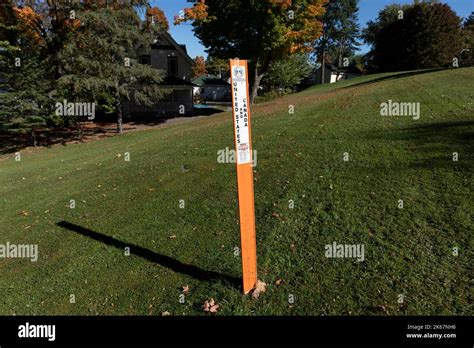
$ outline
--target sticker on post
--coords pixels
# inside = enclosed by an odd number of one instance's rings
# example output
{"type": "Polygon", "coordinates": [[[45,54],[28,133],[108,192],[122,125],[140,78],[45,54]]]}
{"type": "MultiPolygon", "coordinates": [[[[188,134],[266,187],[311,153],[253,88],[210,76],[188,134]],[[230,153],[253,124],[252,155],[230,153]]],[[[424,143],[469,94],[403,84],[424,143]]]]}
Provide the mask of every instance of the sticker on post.
{"type": "Polygon", "coordinates": [[[248,142],[243,144],[240,144],[238,147],[238,161],[241,165],[243,163],[247,163],[251,162],[250,155],[250,150],[248,142]]]}

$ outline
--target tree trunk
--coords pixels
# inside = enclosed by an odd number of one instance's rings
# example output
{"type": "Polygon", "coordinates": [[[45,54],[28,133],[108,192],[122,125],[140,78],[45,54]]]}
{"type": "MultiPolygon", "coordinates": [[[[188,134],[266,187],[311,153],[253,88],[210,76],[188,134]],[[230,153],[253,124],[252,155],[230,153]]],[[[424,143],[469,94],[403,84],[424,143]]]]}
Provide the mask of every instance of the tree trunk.
{"type": "Polygon", "coordinates": [[[251,90],[250,101],[253,105],[257,97],[260,84],[262,79],[265,75],[269,68],[272,60],[273,55],[273,51],[270,51],[265,59],[263,64],[259,67],[259,62],[258,58],[252,65],[253,69],[253,74],[248,76],[251,78],[250,85],[251,83],[251,90]]]}
{"type": "Polygon", "coordinates": [[[83,140],[83,136],[84,132],[83,131],[83,127],[82,122],[79,121],[78,124],[78,137],[81,142],[83,140]]]}
{"type": "Polygon", "coordinates": [[[321,45],[321,66],[320,83],[323,84],[325,83],[325,50],[327,42],[326,41],[326,32],[324,26],[323,27],[323,37],[321,45]]]}
{"type": "Polygon", "coordinates": [[[32,135],[33,145],[36,149],[37,146],[36,135],[34,130],[32,130],[31,133],[32,135]]]}
{"type": "Polygon", "coordinates": [[[122,134],[123,132],[123,119],[122,106],[119,100],[117,103],[116,109],[117,107],[117,130],[118,134],[122,134]]]}
{"type": "Polygon", "coordinates": [[[338,62],[337,74],[336,83],[339,79],[341,70],[342,60],[342,53],[340,49],[339,53],[338,62]]]}
{"type": "Polygon", "coordinates": [[[264,75],[265,74],[258,74],[258,70],[256,66],[254,72],[254,74],[253,83],[251,91],[251,95],[250,97],[251,99],[250,101],[253,105],[258,95],[258,91],[260,84],[260,83],[264,75]]]}
{"type": "Polygon", "coordinates": [[[324,84],[325,82],[325,55],[323,51],[322,56],[322,57],[321,61],[322,59],[321,70],[321,84],[324,84]]]}
{"type": "Polygon", "coordinates": [[[342,54],[343,46],[342,41],[341,41],[338,52],[338,61],[337,74],[336,83],[339,80],[340,74],[342,63],[342,54]]]}
{"type": "Polygon", "coordinates": [[[117,132],[118,134],[122,134],[123,132],[123,114],[122,105],[120,99],[119,89],[118,86],[118,82],[116,82],[115,85],[116,89],[115,94],[116,101],[117,119],[117,132]]]}

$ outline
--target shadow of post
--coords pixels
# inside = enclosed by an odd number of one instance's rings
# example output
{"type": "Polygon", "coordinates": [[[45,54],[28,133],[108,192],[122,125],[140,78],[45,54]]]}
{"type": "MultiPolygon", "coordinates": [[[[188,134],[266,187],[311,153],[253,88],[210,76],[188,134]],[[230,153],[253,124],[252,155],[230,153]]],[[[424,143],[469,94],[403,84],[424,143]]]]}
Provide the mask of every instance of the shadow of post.
{"type": "Polygon", "coordinates": [[[77,233],[103,243],[114,247],[123,250],[127,247],[130,248],[130,253],[143,258],[151,262],[154,262],[175,272],[187,275],[200,281],[216,281],[220,280],[229,284],[233,287],[240,290],[241,286],[241,279],[228,275],[206,270],[193,265],[184,264],[179,261],[168,256],[156,253],[148,249],[132,244],[124,242],[119,240],[66,221],[59,221],[56,225],[60,227],[77,233]]]}

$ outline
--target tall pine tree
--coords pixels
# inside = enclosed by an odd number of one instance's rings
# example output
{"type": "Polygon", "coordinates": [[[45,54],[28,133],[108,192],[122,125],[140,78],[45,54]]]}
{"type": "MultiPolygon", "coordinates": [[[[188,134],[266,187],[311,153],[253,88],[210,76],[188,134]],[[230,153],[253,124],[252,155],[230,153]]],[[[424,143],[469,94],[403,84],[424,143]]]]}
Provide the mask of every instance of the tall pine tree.
{"type": "Polygon", "coordinates": [[[41,49],[37,49],[37,38],[31,35],[29,29],[31,20],[37,19],[30,7],[21,8],[15,7],[12,1],[5,1],[0,7],[0,66],[0,129],[11,133],[26,134],[31,134],[32,145],[37,146],[36,133],[38,129],[47,126],[51,120],[52,110],[52,101],[47,93],[48,87],[47,71],[41,49]]]}
{"type": "Polygon", "coordinates": [[[160,100],[168,91],[162,88],[160,84],[164,77],[164,73],[147,65],[139,64],[139,54],[149,54],[150,45],[159,33],[166,28],[164,24],[156,21],[153,17],[148,17],[146,23],[142,23],[133,6],[124,4],[120,6],[89,8],[78,8],[75,14],[75,19],[80,23],[74,30],[74,40],[69,40],[58,54],[62,75],[58,80],[58,95],[67,99],[75,98],[84,102],[95,102],[107,95],[117,114],[117,127],[118,133],[123,133],[123,101],[131,101],[139,105],[151,106],[160,100]]]}
{"type": "Polygon", "coordinates": [[[323,27],[323,36],[318,39],[315,43],[316,49],[315,51],[321,64],[321,83],[324,83],[324,68],[328,59],[336,65],[338,69],[338,75],[343,66],[343,58],[352,58],[359,45],[358,39],[360,34],[358,22],[358,0],[329,0],[325,6],[326,11],[322,17],[323,27]]]}

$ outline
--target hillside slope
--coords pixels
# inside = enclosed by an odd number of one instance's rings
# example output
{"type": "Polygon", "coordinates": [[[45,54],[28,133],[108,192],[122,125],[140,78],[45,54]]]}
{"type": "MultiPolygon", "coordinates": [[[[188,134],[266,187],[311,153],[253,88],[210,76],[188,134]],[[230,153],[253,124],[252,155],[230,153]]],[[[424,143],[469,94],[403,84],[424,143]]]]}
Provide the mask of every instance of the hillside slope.
{"type": "Polygon", "coordinates": [[[232,117],[228,112],[197,121],[87,143],[23,151],[21,161],[16,162],[13,155],[0,156],[0,243],[38,243],[40,256],[36,263],[25,259],[0,259],[0,314],[143,314],[158,315],[166,311],[176,315],[204,313],[201,307],[206,298],[214,298],[220,305],[220,314],[298,315],[429,314],[474,314],[470,286],[472,264],[474,133],[474,68],[443,71],[373,75],[328,86],[320,86],[252,108],[254,149],[258,150],[255,183],[259,277],[268,284],[268,291],[257,300],[240,295],[241,262],[235,248],[239,246],[235,165],[217,163],[219,149],[233,148],[232,117]],[[380,104],[388,101],[421,102],[421,118],[380,116],[380,104]],[[364,245],[365,259],[326,258],[324,246],[334,243],[364,245]],[[184,285],[191,287],[182,304],[179,300],[184,285]],[[130,153],[130,162],[124,161],[124,153],[130,153]],[[70,200],[75,200],[75,209],[70,209],[70,200]],[[460,161],[452,161],[454,151],[460,161]],[[342,160],[345,152],[350,161],[342,160]],[[129,246],[131,255],[124,255],[129,246]]]}

